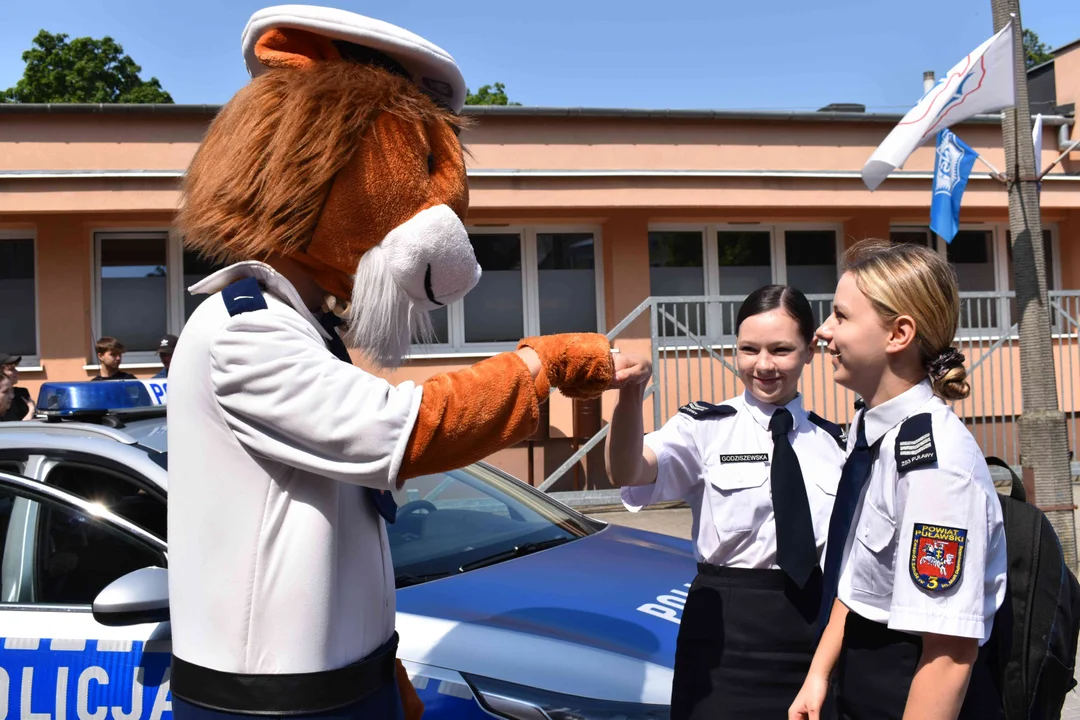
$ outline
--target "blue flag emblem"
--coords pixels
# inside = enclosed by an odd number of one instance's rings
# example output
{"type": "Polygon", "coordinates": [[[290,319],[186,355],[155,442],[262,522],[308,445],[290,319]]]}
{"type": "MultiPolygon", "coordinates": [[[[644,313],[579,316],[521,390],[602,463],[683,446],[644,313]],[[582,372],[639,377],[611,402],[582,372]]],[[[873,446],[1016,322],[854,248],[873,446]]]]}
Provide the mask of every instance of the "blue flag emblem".
{"type": "Polygon", "coordinates": [[[935,170],[932,199],[930,228],[948,243],[954,238],[958,230],[961,199],[977,156],[976,152],[947,128],[938,132],[935,162],[935,170]]]}

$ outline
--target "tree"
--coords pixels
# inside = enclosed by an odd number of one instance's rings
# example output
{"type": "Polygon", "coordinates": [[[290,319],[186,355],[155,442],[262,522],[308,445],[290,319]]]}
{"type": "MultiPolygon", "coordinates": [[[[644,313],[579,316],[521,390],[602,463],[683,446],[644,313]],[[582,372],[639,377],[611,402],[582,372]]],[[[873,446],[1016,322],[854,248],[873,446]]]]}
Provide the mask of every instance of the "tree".
{"type": "Polygon", "coordinates": [[[1041,42],[1037,34],[1029,29],[1024,29],[1022,34],[1025,57],[1025,65],[1028,69],[1034,66],[1053,59],[1049,46],[1041,42]]]}
{"type": "Polygon", "coordinates": [[[483,105],[520,106],[520,103],[514,102],[510,102],[505,92],[505,84],[498,82],[493,85],[485,85],[480,87],[477,93],[472,93],[471,90],[467,89],[466,105],[483,105]]]}
{"type": "Polygon", "coordinates": [[[21,55],[26,65],[23,76],[14,86],[0,93],[0,102],[31,103],[173,103],[171,96],[163,90],[157,78],[140,79],[141,67],[109,36],[99,39],[84,37],[68,41],[68,35],[62,33],[54,34],[41,30],[34,39],[31,48],[21,55]]]}

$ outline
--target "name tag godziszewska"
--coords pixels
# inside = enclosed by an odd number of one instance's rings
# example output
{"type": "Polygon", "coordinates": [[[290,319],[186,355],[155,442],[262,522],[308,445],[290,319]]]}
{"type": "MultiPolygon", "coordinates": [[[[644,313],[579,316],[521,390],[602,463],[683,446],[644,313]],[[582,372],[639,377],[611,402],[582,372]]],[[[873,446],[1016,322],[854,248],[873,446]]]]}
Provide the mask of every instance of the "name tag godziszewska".
{"type": "Polygon", "coordinates": [[[769,461],[769,455],[766,453],[758,453],[756,454],[722,454],[719,456],[720,462],[724,464],[737,463],[748,463],[765,462],[769,461]]]}

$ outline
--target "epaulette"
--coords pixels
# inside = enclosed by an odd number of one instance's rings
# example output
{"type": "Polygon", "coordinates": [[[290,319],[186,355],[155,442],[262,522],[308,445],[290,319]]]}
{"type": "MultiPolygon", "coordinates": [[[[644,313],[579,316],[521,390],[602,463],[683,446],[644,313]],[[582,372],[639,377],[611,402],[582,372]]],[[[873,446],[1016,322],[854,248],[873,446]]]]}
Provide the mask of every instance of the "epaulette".
{"type": "Polygon", "coordinates": [[[937,462],[936,446],[933,438],[931,417],[930,413],[920,413],[909,418],[903,422],[898,431],[895,450],[896,465],[898,473],[902,473],[916,467],[937,462]]]}
{"type": "Polygon", "coordinates": [[[268,306],[263,295],[262,288],[256,278],[249,276],[236,281],[224,288],[221,292],[221,296],[230,315],[234,316],[248,312],[267,309],[268,306]]]}
{"type": "Polygon", "coordinates": [[[826,420],[812,411],[806,413],[809,420],[822,429],[834,438],[841,449],[846,449],[847,436],[844,428],[839,424],[826,420]]]}
{"type": "Polygon", "coordinates": [[[694,401],[679,408],[679,412],[687,415],[696,420],[700,420],[712,417],[724,417],[737,414],[737,409],[729,405],[724,404],[716,405],[702,401],[694,401]]]}

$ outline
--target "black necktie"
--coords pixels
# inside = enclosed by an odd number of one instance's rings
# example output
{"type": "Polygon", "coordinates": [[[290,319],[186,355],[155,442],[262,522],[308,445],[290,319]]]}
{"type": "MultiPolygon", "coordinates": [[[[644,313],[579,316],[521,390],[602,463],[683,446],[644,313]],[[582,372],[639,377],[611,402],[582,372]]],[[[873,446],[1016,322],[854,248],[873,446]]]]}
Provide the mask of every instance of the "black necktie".
{"type": "Polygon", "coordinates": [[[774,442],[771,472],[771,488],[777,538],[776,564],[801,588],[805,586],[818,562],[812,518],[799,460],[787,436],[793,428],[794,420],[792,414],[784,407],[774,411],[769,426],[774,442]]]}
{"type": "MultiPolygon", "coordinates": [[[[346,347],[336,329],[343,321],[332,313],[321,313],[318,317],[319,322],[329,335],[330,339],[327,343],[328,348],[338,359],[352,364],[351,358],[346,347]]],[[[397,505],[391,493],[386,491],[377,490],[373,488],[365,488],[370,498],[375,505],[379,514],[388,523],[393,524],[396,519],[397,505]]]]}
{"type": "Polygon", "coordinates": [[[865,412],[858,423],[855,447],[844,464],[830,521],[823,578],[822,602],[819,617],[819,634],[823,631],[828,621],[837,592],[843,553],[862,490],[870,476],[876,447],[869,447],[865,433],[865,412]]]}

